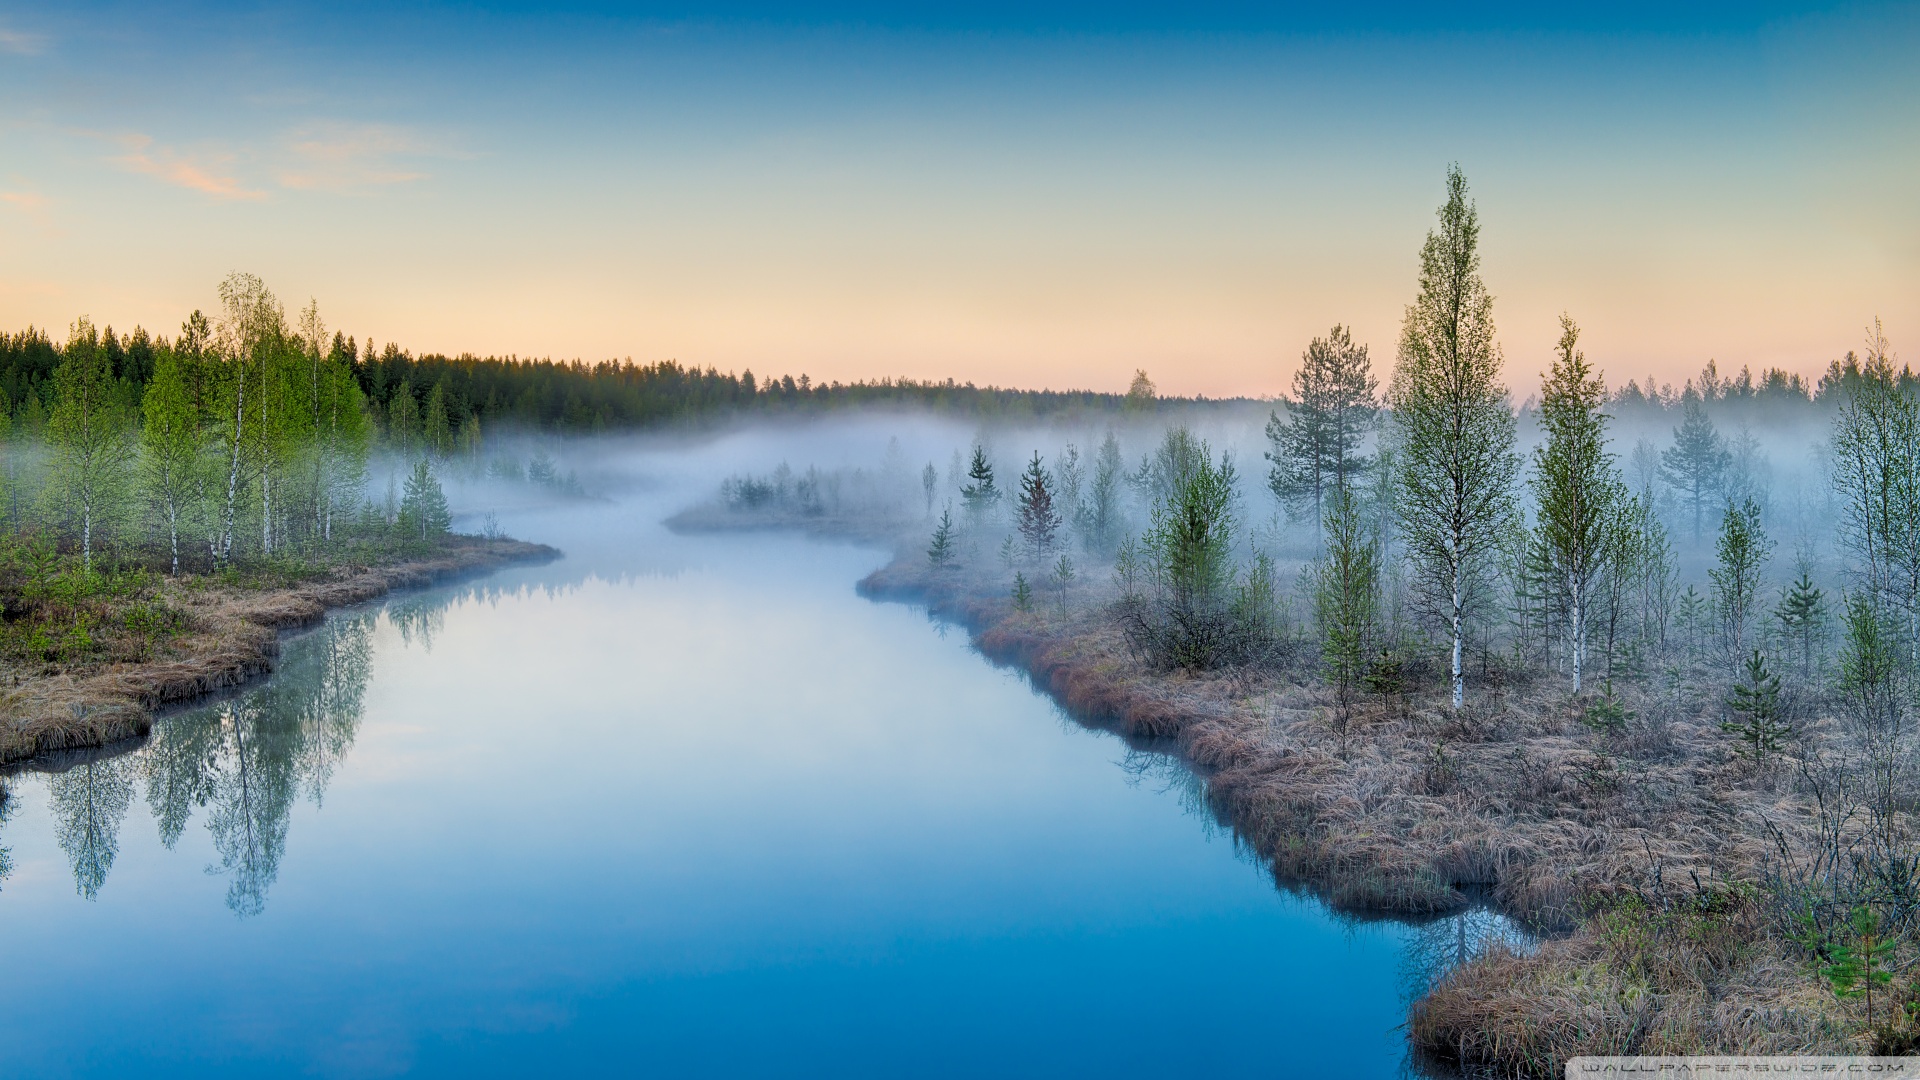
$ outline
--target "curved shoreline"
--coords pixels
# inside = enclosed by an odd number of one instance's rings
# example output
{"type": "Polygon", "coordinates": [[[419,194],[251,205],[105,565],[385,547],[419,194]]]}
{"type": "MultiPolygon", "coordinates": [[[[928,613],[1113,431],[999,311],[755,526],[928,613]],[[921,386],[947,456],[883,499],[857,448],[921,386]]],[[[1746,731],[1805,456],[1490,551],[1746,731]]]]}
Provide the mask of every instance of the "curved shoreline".
{"type": "Polygon", "coordinates": [[[282,631],[314,625],[332,610],[377,599],[397,590],[423,587],[468,574],[488,572],[510,564],[548,561],[561,555],[556,548],[517,540],[462,537],[437,554],[384,566],[358,568],[326,580],[279,589],[191,588],[171,580],[163,586],[193,617],[196,628],[181,641],[176,656],[161,660],[115,665],[77,677],[67,674],[29,676],[0,691],[0,767],[18,767],[45,753],[95,748],[150,733],[154,711],[238,687],[274,671],[282,631]]]}

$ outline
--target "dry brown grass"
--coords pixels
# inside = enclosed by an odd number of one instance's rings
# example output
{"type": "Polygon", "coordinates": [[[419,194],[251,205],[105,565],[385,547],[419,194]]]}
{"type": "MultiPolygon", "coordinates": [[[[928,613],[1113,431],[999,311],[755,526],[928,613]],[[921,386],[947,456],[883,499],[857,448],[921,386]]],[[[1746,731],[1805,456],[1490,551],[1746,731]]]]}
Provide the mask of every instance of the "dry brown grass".
{"type": "Polygon", "coordinates": [[[1637,719],[1610,736],[1587,729],[1561,680],[1493,685],[1456,715],[1437,686],[1413,690],[1404,701],[1370,700],[1343,740],[1330,725],[1332,700],[1310,675],[1152,673],[1132,655],[1094,594],[1063,612],[1049,603],[1022,614],[1004,596],[1003,576],[932,570],[910,555],[871,575],[860,587],[867,595],[914,599],[967,626],[987,657],[1023,668],[1082,720],[1130,736],[1167,740],[1203,771],[1214,810],[1270,863],[1280,884],[1309,890],[1348,912],[1417,915],[1460,909],[1471,891],[1533,929],[1566,935],[1527,956],[1496,952],[1453,972],[1416,1005],[1410,1028],[1417,1049],[1430,1056],[1496,1075],[1553,1076],[1578,1053],[1777,1052],[1860,1049],[1864,1037],[1749,903],[1709,919],[1737,949],[1708,949],[1698,929],[1664,928],[1635,947],[1672,963],[1648,966],[1621,953],[1632,927],[1593,916],[1646,902],[1724,894],[1728,882],[1751,882],[1774,849],[1759,824],[1762,811],[1791,838],[1805,838],[1809,807],[1780,777],[1739,763],[1705,698],[1687,707],[1630,687],[1621,691],[1637,719]]]}
{"type": "Polygon", "coordinates": [[[152,710],[238,685],[271,670],[279,652],[279,631],[313,625],[330,609],[375,599],[394,589],[413,587],[511,562],[550,557],[553,549],[518,541],[458,538],[439,554],[382,567],[344,568],[321,580],[281,589],[250,589],[188,578],[160,584],[163,602],[185,613],[183,631],[137,661],[113,656],[66,666],[46,664],[0,670],[0,764],[16,762],[52,751],[98,746],[149,732],[152,710]]]}

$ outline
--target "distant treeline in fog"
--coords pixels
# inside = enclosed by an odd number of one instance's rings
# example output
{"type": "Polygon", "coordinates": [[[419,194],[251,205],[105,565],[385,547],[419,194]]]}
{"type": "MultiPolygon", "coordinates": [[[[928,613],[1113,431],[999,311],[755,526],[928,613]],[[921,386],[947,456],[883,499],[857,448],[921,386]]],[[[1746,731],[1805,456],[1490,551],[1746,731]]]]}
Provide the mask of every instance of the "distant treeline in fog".
{"type": "MultiPolygon", "coordinates": [[[[398,423],[401,438],[435,408],[455,433],[470,424],[568,432],[597,432],[669,426],[738,414],[805,414],[847,407],[910,407],[986,419],[1022,420],[1153,408],[1159,403],[1150,381],[1137,376],[1129,394],[981,387],[970,383],[888,378],[850,383],[813,381],[807,374],[760,378],[749,369],[737,374],[664,361],[648,364],[609,360],[596,363],[489,356],[425,354],[417,357],[392,342],[379,346],[337,332],[321,345],[323,356],[351,371],[377,431],[398,423]]],[[[29,420],[50,411],[55,399],[54,376],[67,348],[43,330],[32,327],[14,334],[0,333],[0,403],[17,419],[29,420]]],[[[141,326],[122,336],[107,326],[97,338],[129,404],[152,377],[158,357],[177,347],[179,339],[151,335],[141,326]]],[[[1188,406],[1203,399],[1170,399],[1188,406]]]]}

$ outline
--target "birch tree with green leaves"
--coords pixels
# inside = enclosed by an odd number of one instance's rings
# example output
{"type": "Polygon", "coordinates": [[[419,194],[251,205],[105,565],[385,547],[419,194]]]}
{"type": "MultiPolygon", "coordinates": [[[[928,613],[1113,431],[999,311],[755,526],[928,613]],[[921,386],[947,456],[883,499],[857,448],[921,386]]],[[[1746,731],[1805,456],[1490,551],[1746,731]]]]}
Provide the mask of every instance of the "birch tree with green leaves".
{"type": "Polygon", "coordinates": [[[1406,311],[1390,400],[1399,434],[1398,495],[1401,540],[1414,570],[1413,584],[1420,607],[1445,626],[1451,645],[1450,673],[1454,708],[1464,705],[1466,636],[1505,524],[1513,514],[1513,488],[1521,460],[1515,451],[1516,421],[1499,378],[1501,359],[1494,337],[1491,299],[1480,276],[1479,225],[1463,175],[1456,165],[1447,175],[1448,197],[1439,211],[1439,228],[1429,233],[1421,252],[1420,292],[1406,311]]]}
{"type": "Polygon", "coordinates": [[[1545,582],[1566,617],[1563,626],[1567,639],[1574,693],[1582,690],[1590,618],[1593,612],[1595,585],[1616,545],[1609,543],[1616,515],[1627,494],[1612,456],[1605,447],[1605,387],[1577,346],[1580,330],[1570,317],[1563,314],[1556,355],[1543,384],[1539,419],[1546,439],[1535,451],[1532,485],[1537,507],[1539,544],[1548,564],[1545,582]]]}
{"type": "Polygon", "coordinates": [[[192,361],[170,350],[157,356],[154,372],[142,399],[141,476],[143,489],[153,513],[166,530],[171,572],[177,576],[180,569],[180,536],[183,525],[190,525],[198,495],[202,488],[205,454],[202,420],[195,403],[191,377],[186,368],[192,361]]]}
{"type": "Polygon", "coordinates": [[[98,536],[115,521],[126,487],[132,451],[128,422],[120,403],[111,361],[90,321],[84,317],[73,323],[63,359],[52,375],[57,397],[45,431],[52,457],[48,497],[55,512],[73,521],[79,533],[84,568],[89,571],[98,536]]]}

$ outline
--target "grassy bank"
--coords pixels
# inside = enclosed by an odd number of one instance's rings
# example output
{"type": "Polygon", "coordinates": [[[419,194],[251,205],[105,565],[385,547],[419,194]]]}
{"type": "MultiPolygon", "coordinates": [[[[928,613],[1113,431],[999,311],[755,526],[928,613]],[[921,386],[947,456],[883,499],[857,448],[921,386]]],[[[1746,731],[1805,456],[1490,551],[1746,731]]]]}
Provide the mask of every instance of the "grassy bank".
{"type": "Polygon", "coordinates": [[[428,542],[342,547],[322,561],[291,558],[245,562],[216,572],[172,577],[138,564],[86,572],[75,558],[47,546],[19,540],[0,552],[0,765],[52,751],[96,746],[147,733],[154,709],[234,686],[272,670],[279,648],[278,631],[313,624],[330,609],[371,600],[397,588],[412,587],[513,562],[554,557],[554,549],[514,540],[447,535],[428,542]]]}

